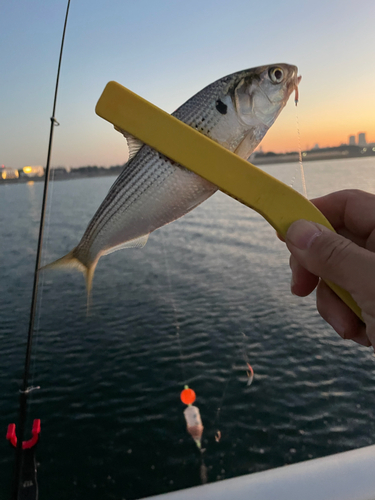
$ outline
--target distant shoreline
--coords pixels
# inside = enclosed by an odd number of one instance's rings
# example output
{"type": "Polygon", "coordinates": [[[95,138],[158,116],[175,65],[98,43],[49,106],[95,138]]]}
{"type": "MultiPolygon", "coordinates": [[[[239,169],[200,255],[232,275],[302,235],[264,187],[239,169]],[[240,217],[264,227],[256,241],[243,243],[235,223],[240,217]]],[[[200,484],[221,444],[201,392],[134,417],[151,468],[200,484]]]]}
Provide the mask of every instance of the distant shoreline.
{"type": "MultiPolygon", "coordinates": [[[[70,172],[56,174],[51,169],[50,180],[56,181],[60,181],[86,178],[99,177],[118,176],[121,171],[123,167],[119,169],[115,168],[109,169],[101,169],[96,171],[86,172],[75,172],[74,170],[70,172]]],[[[21,183],[38,182],[44,182],[44,176],[32,177],[26,176],[22,176],[22,177],[10,179],[0,179],[0,185],[15,184],[21,183]]]]}
{"type": "MultiPolygon", "coordinates": [[[[268,158],[261,158],[257,157],[250,160],[254,165],[264,165],[271,164],[290,163],[299,162],[299,156],[297,155],[294,157],[288,156],[290,157],[285,157],[281,155],[277,155],[276,157],[268,158]]],[[[366,156],[353,156],[331,155],[322,155],[318,157],[302,157],[302,161],[304,162],[322,161],[327,160],[336,160],[362,158],[366,156]]],[[[375,159],[375,153],[373,156],[375,159]]]]}
{"type": "MultiPolygon", "coordinates": [[[[354,158],[375,157],[375,147],[369,145],[368,147],[348,146],[341,146],[333,148],[315,149],[301,152],[303,162],[314,161],[332,160],[354,158]]],[[[251,157],[250,161],[256,165],[296,162],[300,161],[300,156],[298,152],[293,152],[291,153],[280,154],[272,153],[256,153],[251,157]]]]}
{"type": "MultiPolygon", "coordinates": [[[[365,148],[361,148],[357,146],[343,146],[305,151],[301,153],[303,162],[360,158],[371,157],[375,158],[375,147],[370,147],[365,148]]],[[[124,165],[107,168],[101,167],[82,167],[68,171],[62,168],[51,169],[51,178],[55,181],[97,177],[118,176],[123,169],[124,165]]],[[[256,153],[251,156],[250,160],[254,165],[259,166],[273,164],[291,163],[300,161],[300,156],[298,152],[279,154],[272,153],[256,153]]],[[[32,176],[23,175],[17,178],[0,179],[0,185],[34,182],[40,182],[44,181],[44,176],[30,177],[32,176]]]]}

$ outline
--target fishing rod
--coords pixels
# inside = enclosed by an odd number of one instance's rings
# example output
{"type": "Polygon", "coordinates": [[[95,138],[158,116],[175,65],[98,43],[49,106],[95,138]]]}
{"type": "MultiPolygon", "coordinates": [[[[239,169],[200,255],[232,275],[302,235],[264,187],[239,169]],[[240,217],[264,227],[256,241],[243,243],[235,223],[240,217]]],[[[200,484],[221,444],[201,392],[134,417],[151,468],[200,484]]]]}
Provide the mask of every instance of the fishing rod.
{"type": "MultiPolygon", "coordinates": [[[[27,414],[27,397],[33,388],[28,386],[30,367],[32,346],[37,303],[39,276],[39,271],[41,259],[44,228],[49,180],[51,152],[52,150],[54,127],[59,125],[55,117],[58,88],[64,43],[69,10],[70,4],[70,0],[68,0],[62,37],[55,89],[52,115],[51,119],[48,150],[46,166],[39,232],[32,296],[30,314],[26,353],[22,387],[19,398],[19,420],[17,432],[18,437],[13,439],[13,445],[16,440],[16,447],[15,468],[12,489],[12,500],[19,500],[21,492],[24,486],[22,479],[22,475],[24,467],[24,457],[25,449],[32,439],[24,444],[25,425],[27,414]]],[[[33,429],[33,436],[38,433],[38,429],[33,429]]],[[[37,498],[37,488],[35,485],[35,494],[34,498],[37,498]]]]}

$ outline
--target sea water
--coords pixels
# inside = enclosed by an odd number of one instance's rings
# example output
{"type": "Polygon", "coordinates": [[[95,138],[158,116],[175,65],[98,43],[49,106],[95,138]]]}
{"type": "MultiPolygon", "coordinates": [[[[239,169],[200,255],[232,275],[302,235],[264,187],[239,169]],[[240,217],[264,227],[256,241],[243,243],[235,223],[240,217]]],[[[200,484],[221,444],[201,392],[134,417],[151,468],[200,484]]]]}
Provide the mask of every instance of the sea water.
{"type": "MultiPolygon", "coordinates": [[[[87,318],[84,278],[77,272],[50,271],[41,277],[30,385],[42,387],[31,394],[26,439],[34,418],[41,418],[42,430],[37,450],[40,499],[134,499],[201,484],[201,455],[187,431],[179,394],[186,383],[195,390],[204,428],[202,444],[208,483],[373,444],[375,440],[375,359],[371,350],[341,339],[317,314],[313,296],[302,299],[291,295],[288,253],[271,228],[258,214],[219,192],[188,215],[152,234],[145,248],[120,251],[101,258],[94,277],[91,313],[87,318]],[[247,387],[247,359],[256,373],[251,387],[247,387]],[[219,429],[222,437],[218,443],[214,438],[219,429]]],[[[42,190],[41,183],[0,185],[0,384],[1,388],[0,409],[0,499],[9,497],[14,452],[5,439],[7,424],[17,422],[18,396],[24,361],[42,190]]],[[[114,179],[102,177],[56,182],[51,187],[42,263],[53,261],[74,247],[114,179]]],[[[304,164],[309,198],[346,188],[359,188],[375,193],[375,162],[372,158],[308,163],[304,164]]],[[[264,166],[265,171],[290,184],[296,164],[264,166]]]]}

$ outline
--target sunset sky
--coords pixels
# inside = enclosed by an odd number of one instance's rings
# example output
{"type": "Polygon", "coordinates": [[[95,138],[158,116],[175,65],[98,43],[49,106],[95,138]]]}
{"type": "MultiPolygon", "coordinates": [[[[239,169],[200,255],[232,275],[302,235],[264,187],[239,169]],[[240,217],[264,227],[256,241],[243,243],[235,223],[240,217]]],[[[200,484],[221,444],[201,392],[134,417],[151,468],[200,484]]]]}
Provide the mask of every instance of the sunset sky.
{"type": "MultiPolygon", "coordinates": [[[[366,131],[368,142],[375,141],[375,63],[373,55],[375,44],[375,0],[316,0],[312,1],[240,0],[136,0],[72,0],[66,37],[56,115],[61,125],[56,128],[52,161],[52,166],[112,165],[124,163],[127,155],[125,140],[106,122],[94,114],[94,107],[106,83],[114,79],[170,113],[203,87],[226,74],[258,65],[285,62],[297,65],[302,76],[300,87],[300,101],[297,110],[291,100],[263,141],[263,150],[284,152],[298,149],[297,112],[300,129],[302,148],[332,146],[347,142],[349,135],[366,131]]],[[[12,2],[0,0],[0,164],[19,169],[26,165],[45,165],[59,51],[67,0],[19,0],[12,2]]]]}

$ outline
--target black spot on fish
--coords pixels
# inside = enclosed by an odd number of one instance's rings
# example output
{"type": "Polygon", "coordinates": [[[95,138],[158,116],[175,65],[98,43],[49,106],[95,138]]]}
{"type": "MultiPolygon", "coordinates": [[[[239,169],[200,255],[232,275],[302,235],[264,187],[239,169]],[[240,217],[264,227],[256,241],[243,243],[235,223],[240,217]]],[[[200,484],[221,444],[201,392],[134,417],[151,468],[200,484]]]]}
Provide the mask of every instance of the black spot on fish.
{"type": "Polygon", "coordinates": [[[226,114],[227,112],[227,106],[228,105],[224,104],[220,99],[216,101],[216,109],[222,114],[226,114]]]}

